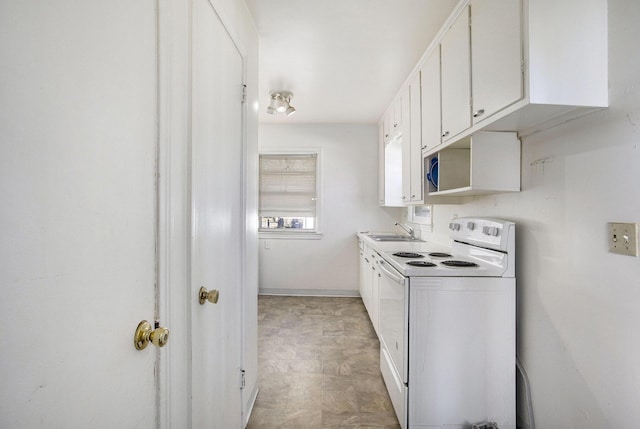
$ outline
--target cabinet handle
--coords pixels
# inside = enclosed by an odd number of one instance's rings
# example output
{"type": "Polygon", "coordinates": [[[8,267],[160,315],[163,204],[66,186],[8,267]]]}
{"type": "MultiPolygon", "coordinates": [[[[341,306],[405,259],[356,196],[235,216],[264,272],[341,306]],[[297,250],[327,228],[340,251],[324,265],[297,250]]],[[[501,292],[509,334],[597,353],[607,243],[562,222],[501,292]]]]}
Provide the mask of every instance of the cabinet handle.
{"type": "Polygon", "coordinates": [[[473,117],[475,118],[480,116],[484,114],[485,110],[484,109],[480,109],[478,110],[473,113],[473,117]]]}
{"type": "Polygon", "coordinates": [[[385,138],[386,138],[390,135],[388,134],[389,133],[385,134],[385,138]]]}
{"type": "Polygon", "coordinates": [[[395,128],[399,125],[397,124],[398,123],[394,124],[394,128],[395,128]]]}
{"type": "Polygon", "coordinates": [[[415,198],[415,195],[412,195],[411,198],[415,198]]]}
{"type": "Polygon", "coordinates": [[[407,198],[404,196],[402,196],[401,199],[404,200],[407,198]]]}
{"type": "Polygon", "coordinates": [[[443,138],[448,136],[450,133],[451,132],[447,131],[443,133],[442,136],[443,138]]]}

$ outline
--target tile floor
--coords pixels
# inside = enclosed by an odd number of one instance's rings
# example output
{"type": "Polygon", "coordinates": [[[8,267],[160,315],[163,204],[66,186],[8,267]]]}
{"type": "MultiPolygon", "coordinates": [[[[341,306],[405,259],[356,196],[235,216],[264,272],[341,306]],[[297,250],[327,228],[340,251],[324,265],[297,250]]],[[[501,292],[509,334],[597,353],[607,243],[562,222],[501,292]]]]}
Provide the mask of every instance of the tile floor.
{"type": "Polygon", "coordinates": [[[379,343],[362,302],[360,298],[338,298],[271,296],[260,296],[258,305],[259,335],[259,393],[247,429],[299,428],[303,429],[326,428],[400,428],[395,415],[379,370],[379,343]]]}

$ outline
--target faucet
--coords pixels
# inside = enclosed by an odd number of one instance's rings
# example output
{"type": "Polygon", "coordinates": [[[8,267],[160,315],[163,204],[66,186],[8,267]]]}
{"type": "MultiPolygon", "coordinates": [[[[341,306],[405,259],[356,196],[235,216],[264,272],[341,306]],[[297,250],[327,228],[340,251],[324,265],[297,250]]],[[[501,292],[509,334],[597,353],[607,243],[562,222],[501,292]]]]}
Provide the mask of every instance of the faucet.
{"type": "Polygon", "coordinates": [[[415,239],[415,233],[413,228],[409,226],[395,222],[395,225],[400,227],[409,234],[411,239],[415,239]]]}

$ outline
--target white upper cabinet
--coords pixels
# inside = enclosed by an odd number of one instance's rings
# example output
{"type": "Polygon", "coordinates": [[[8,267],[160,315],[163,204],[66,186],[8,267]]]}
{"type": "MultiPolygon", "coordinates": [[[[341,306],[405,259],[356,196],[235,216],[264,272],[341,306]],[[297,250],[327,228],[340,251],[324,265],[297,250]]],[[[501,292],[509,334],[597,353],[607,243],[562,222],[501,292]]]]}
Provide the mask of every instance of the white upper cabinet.
{"type": "Polygon", "coordinates": [[[471,59],[472,81],[472,116],[474,125],[490,117],[497,112],[523,98],[523,71],[521,13],[521,0],[471,0],[471,59]]]}
{"type": "MultiPolygon", "coordinates": [[[[385,141],[390,143],[403,133],[403,144],[386,144],[385,155],[394,154],[402,145],[402,204],[430,202],[439,195],[472,195],[485,193],[515,191],[519,189],[519,145],[522,138],[576,118],[608,105],[608,41],[607,0],[463,0],[458,5],[426,52],[394,103],[385,114],[383,128],[385,141]],[[431,174],[437,164],[440,177],[437,183],[424,183],[422,170],[431,174]],[[420,139],[421,156],[417,156],[417,139],[420,139]],[[418,170],[424,187],[417,186],[418,170]],[[422,155],[424,162],[417,168],[417,161],[422,155]],[[501,150],[488,151],[494,145],[501,150]]],[[[385,182],[389,191],[389,169],[387,164],[385,182]]],[[[385,195],[385,205],[389,205],[390,198],[385,195]]]]}
{"type": "Polygon", "coordinates": [[[441,63],[442,119],[442,142],[450,140],[471,126],[471,113],[470,48],[469,6],[464,9],[444,36],[441,43],[441,63]]]}
{"type": "Polygon", "coordinates": [[[421,137],[422,143],[421,147],[423,151],[427,151],[440,145],[442,133],[441,124],[441,104],[440,81],[440,49],[438,45],[425,61],[420,69],[421,81],[421,120],[422,124],[421,137]]]}
{"type": "Polygon", "coordinates": [[[608,105],[608,45],[607,0],[525,0],[521,1],[471,0],[474,95],[474,109],[485,109],[485,113],[468,132],[472,133],[477,130],[516,131],[522,137],[554,126],[608,105]],[[522,96],[517,100],[517,68],[524,70],[522,96]],[[514,43],[519,30],[521,37],[521,65],[517,66],[516,53],[518,48],[514,43]],[[490,85],[485,95],[476,94],[475,79],[480,79],[480,88],[490,85]],[[487,98],[496,102],[494,109],[481,106],[487,98]],[[490,58],[497,70],[491,71],[484,58],[490,58]],[[494,78],[489,78],[490,73],[497,73],[494,78]],[[483,78],[476,75],[482,71],[483,78]]]}

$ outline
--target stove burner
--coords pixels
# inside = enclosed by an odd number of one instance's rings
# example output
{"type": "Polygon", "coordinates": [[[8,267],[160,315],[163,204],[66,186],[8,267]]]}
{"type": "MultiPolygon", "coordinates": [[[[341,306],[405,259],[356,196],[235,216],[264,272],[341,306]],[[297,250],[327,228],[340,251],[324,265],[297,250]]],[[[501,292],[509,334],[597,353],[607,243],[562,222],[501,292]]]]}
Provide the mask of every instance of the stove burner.
{"type": "Polygon", "coordinates": [[[430,262],[424,261],[410,261],[405,264],[418,267],[434,267],[437,265],[435,264],[430,262]]]}
{"type": "Polygon", "coordinates": [[[439,252],[433,252],[428,255],[432,257],[437,257],[446,258],[451,257],[451,254],[439,252]]]}
{"type": "Polygon", "coordinates": [[[479,265],[477,264],[472,262],[456,260],[449,260],[441,262],[444,265],[454,267],[476,267],[479,265]]]}
{"type": "Polygon", "coordinates": [[[411,252],[397,252],[392,255],[405,258],[423,258],[424,256],[420,254],[411,252]]]}

